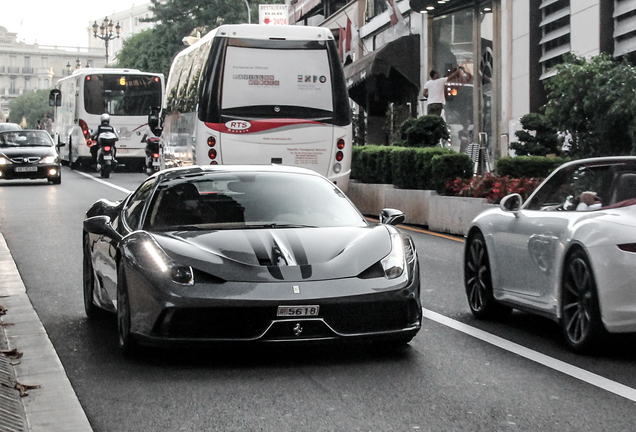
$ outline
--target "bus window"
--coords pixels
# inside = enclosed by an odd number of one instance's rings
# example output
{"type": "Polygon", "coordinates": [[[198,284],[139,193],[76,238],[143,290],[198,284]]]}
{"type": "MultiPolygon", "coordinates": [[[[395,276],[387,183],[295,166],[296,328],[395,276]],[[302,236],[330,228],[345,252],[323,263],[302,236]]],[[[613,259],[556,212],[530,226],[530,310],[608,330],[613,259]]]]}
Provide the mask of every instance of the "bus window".
{"type": "Polygon", "coordinates": [[[281,42],[281,48],[273,49],[262,49],[250,46],[227,46],[222,91],[221,112],[228,115],[237,111],[272,115],[274,106],[280,108],[274,116],[279,117],[310,118],[329,116],[333,115],[333,103],[330,67],[325,44],[315,43],[320,49],[289,49],[281,42]],[[302,58],[302,63],[296,60],[302,58]]]}
{"type": "Polygon", "coordinates": [[[102,74],[86,75],[84,86],[84,101],[85,109],[88,114],[99,115],[106,113],[117,116],[137,116],[146,115],[151,107],[161,105],[161,82],[157,77],[149,76],[116,74],[110,75],[102,74]]]}

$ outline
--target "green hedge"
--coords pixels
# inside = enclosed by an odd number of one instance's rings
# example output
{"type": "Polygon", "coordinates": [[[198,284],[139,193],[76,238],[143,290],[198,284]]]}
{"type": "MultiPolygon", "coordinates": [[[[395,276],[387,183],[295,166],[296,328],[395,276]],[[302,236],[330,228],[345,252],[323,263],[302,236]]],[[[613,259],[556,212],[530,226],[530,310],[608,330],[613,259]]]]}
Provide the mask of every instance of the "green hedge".
{"type": "Polygon", "coordinates": [[[368,146],[354,147],[352,161],[352,173],[350,177],[364,183],[376,183],[393,184],[400,189],[421,189],[426,190],[443,188],[448,179],[453,179],[457,177],[468,178],[472,175],[472,162],[468,155],[456,153],[452,150],[439,147],[417,148],[377,146],[368,146]]]}
{"type": "Polygon", "coordinates": [[[527,156],[519,156],[515,157],[503,157],[497,160],[496,165],[496,172],[498,176],[508,176],[511,178],[520,178],[524,177],[531,178],[545,178],[558,167],[564,163],[569,161],[569,158],[559,157],[527,156]]]}

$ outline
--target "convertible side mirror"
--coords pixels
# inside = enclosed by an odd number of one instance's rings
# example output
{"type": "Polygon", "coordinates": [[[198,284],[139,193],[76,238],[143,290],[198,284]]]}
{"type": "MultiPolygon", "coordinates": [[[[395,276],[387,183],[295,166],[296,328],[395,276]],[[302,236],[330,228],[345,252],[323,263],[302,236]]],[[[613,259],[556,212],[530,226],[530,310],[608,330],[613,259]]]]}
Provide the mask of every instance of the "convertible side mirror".
{"type": "Polygon", "coordinates": [[[121,241],[123,237],[115,230],[111,224],[111,219],[107,216],[102,215],[96,216],[84,220],[83,224],[84,230],[92,234],[103,235],[117,241],[121,241]]]}
{"type": "Polygon", "coordinates": [[[401,223],[405,220],[405,216],[402,211],[395,209],[387,208],[382,210],[379,216],[380,222],[383,224],[396,225],[401,223]]]}
{"type": "Polygon", "coordinates": [[[515,193],[514,194],[510,194],[506,196],[502,199],[500,203],[500,207],[503,211],[508,212],[512,212],[516,213],[520,210],[522,203],[522,198],[519,194],[515,193]]]}

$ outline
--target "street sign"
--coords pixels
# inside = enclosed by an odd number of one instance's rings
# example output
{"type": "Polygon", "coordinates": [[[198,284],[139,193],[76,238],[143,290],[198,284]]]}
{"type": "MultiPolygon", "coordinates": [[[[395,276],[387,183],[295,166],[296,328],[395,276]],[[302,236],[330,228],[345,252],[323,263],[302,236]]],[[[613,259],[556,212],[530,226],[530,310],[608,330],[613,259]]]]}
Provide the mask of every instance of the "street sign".
{"type": "Polygon", "coordinates": [[[259,4],[259,24],[274,25],[287,25],[289,16],[288,5],[282,4],[259,4]]]}

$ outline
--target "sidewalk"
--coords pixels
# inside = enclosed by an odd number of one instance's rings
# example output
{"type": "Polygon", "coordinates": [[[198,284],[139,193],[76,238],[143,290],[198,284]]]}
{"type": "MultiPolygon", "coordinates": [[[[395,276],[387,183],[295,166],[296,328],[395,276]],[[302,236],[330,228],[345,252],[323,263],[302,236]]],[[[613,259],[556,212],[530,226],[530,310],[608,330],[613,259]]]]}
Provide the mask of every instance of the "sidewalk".
{"type": "Polygon", "coordinates": [[[27,295],[26,290],[3,236],[0,232],[0,350],[4,351],[17,350],[21,357],[0,354],[0,432],[10,431],[41,432],[92,432],[92,429],[49,338],[27,295]],[[20,386],[33,386],[37,388],[26,388],[20,386]]]}

